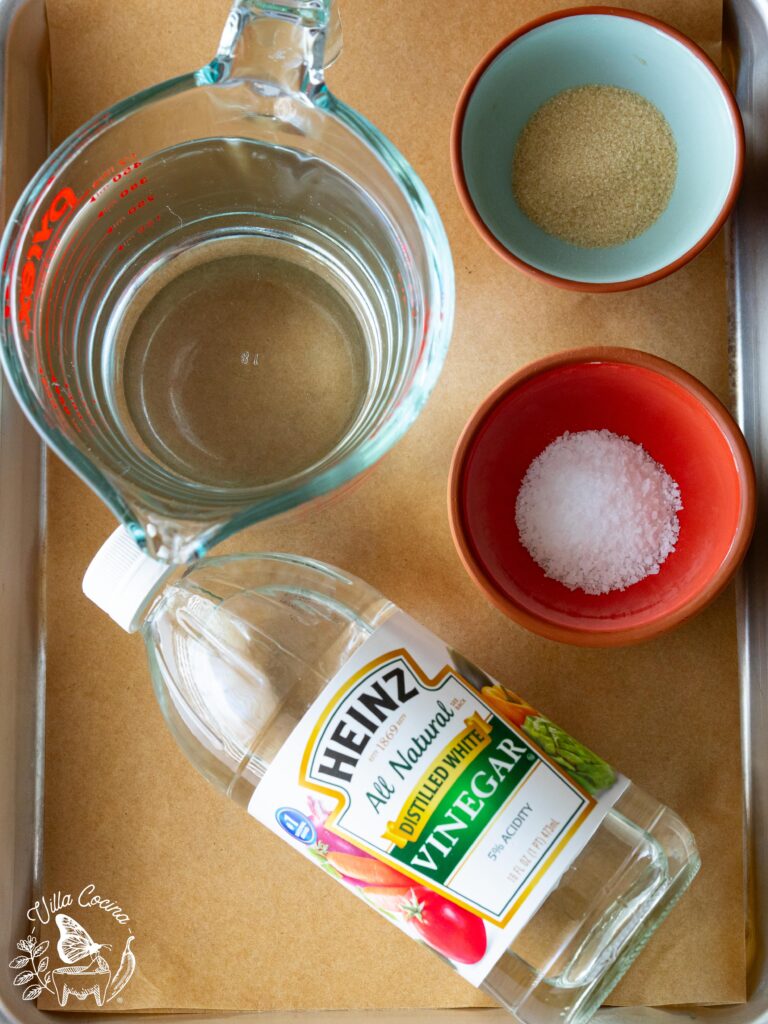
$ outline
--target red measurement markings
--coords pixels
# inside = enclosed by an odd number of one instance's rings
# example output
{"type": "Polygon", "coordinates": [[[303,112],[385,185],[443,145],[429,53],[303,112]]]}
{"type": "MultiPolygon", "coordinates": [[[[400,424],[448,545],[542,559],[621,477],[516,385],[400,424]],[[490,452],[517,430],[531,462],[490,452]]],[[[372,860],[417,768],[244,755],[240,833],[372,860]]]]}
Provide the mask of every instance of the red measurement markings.
{"type": "MultiPolygon", "coordinates": [[[[81,411],[69,386],[59,381],[50,369],[55,351],[63,339],[59,336],[61,328],[57,328],[51,311],[58,309],[61,302],[77,302],[72,290],[86,291],[96,272],[94,265],[89,268],[91,253],[88,248],[88,234],[71,236],[63,248],[56,244],[58,231],[52,234],[50,249],[40,261],[35,278],[32,300],[36,306],[45,279],[49,276],[51,260],[55,253],[57,265],[52,278],[47,282],[47,299],[44,309],[39,310],[39,331],[34,339],[39,371],[44,389],[51,407],[65,417],[69,428],[80,432],[78,421],[94,420],[86,404],[81,411]]],[[[103,195],[108,204],[99,214],[100,219],[120,203],[130,202],[127,213],[120,218],[119,224],[128,217],[145,212],[148,204],[156,199],[151,192],[140,192],[150,184],[145,176],[131,182],[130,178],[141,166],[141,161],[130,162],[125,158],[120,159],[121,169],[116,173],[113,166],[96,179],[85,194],[75,198],[72,209],[87,199],[89,203],[97,202],[103,195]],[[110,193],[115,185],[123,185],[118,196],[110,193]],[[112,172],[111,181],[103,181],[112,172]]],[[[151,230],[162,219],[160,213],[137,226],[135,236],[151,230]]]]}
{"type": "Polygon", "coordinates": [[[50,403],[56,410],[57,401],[52,389],[45,371],[43,367],[39,365],[39,371],[44,389],[50,403]]]}
{"type": "MultiPolygon", "coordinates": [[[[83,415],[69,387],[58,381],[52,370],[43,368],[44,362],[49,369],[54,363],[54,348],[63,341],[61,327],[57,327],[52,311],[57,310],[62,302],[76,302],[74,292],[87,286],[92,274],[83,282],[82,269],[90,254],[87,249],[88,235],[72,233],[63,247],[54,239],[41,268],[41,284],[49,276],[51,259],[56,255],[57,265],[53,275],[47,283],[47,299],[39,315],[39,334],[36,345],[39,369],[49,401],[54,409],[65,415],[67,427],[80,433],[79,421],[93,420],[86,403],[83,415]]],[[[60,359],[65,362],[63,354],[59,352],[60,359]]]]}
{"type": "Polygon", "coordinates": [[[26,259],[20,275],[21,279],[17,319],[25,340],[29,340],[31,331],[31,316],[34,292],[40,266],[45,251],[43,247],[50,241],[54,229],[53,225],[65,218],[77,205],[77,199],[71,188],[63,188],[51,202],[43,217],[42,223],[34,235],[26,254],[26,259]]]}
{"type": "MultiPolygon", "coordinates": [[[[78,236],[72,237],[62,251],[58,249],[58,238],[68,213],[75,209],[87,198],[91,204],[113,184],[119,182],[141,166],[141,162],[134,161],[135,153],[128,158],[119,158],[120,171],[113,166],[103,172],[84,193],[78,196],[68,187],[60,191],[46,211],[41,226],[34,236],[20,275],[19,309],[17,313],[20,329],[27,340],[32,340],[42,384],[52,408],[65,415],[69,425],[79,432],[79,427],[73,416],[84,422],[84,417],[68,385],[60,383],[54,374],[43,367],[45,361],[50,368],[53,361],[54,325],[50,310],[58,307],[62,291],[71,298],[72,286],[83,279],[75,270],[82,267],[89,254],[84,251],[84,239],[78,236]],[[32,333],[33,308],[37,305],[54,253],[59,265],[49,285],[49,298],[45,309],[40,310],[39,332],[32,333]],[[98,188],[111,174],[113,180],[98,188]]],[[[11,296],[8,291],[4,297],[6,317],[12,315],[11,296]]],[[[123,192],[127,195],[139,188],[137,184],[123,192]]],[[[83,287],[91,280],[95,271],[91,271],[83,287]]],[[[56,178],[51,178],[47,184],[53,184],[56,178]]],[[[86,415],[92,419],[86,406],[86,415]]]]}
{"type": "MultiPolygon", "coordinates": [[[[54,343],[53,335],[62,341],[62,331],[60,326],[54,331],[54,318],[49,311],[58,309],[61,303],[69,303],[77,305],[78,300],[73,292],[77,289],[82,293],[87,291],[98,270],[98,265],[92,259],[92,250],[88,247],[89,237],[87,232],[83,235],[73,236],[62,251],[57,254],[58,264],[49,286],[49,297],[42,312],[45,328],[44,335],[49,367],[54,364],[52,350],[54,343]]],[[[83,422],[88,421],[93,425],[94,419],[86,403],[82,414],[68,385],[58,382],[52,372],[50,378],[60,403],[65,410],[64,391],[77,417],[83,422]]],[[[71,425],[78,431],[78,425],[74,420],[70,420],[71,425]]]]}
{"type": "Polygon", "coordinates": [[[161,214],[157,214],[155,217],[138,226],[131,236],[127,237],[125,241],[117,246],[117,251],[124,251],[127,247],[131,245],[137,236],[153,229],[161,220],[161,214]]]}
{"type": "Polygon", "coordinates": [[[99,212],[98,217],[100,219],[104,217],[117,205],[119,201],[117,198],[113,198],[112,200],[105,205],[103,209],[99,212]]]}
{"type": "Polygon", "coordinates": [[[156,216],[138,227],[137,226],[136,233],[141,234],[146,231],[150,230],[157,224],[161,221],[161,215],[157,214],[156,216]]]}
{"type": "Polygon", "coordinates": [[[116,228],[125,222],[127,216],[132,216],[146,208],[150,203],[154,202],[154,196],[150,194],[141,199],[128,209],[127,213],[116,220],[107,228],[106,234],[112,234],[116,228]]]}
{"type": "MultiPolygon", "coordinates": [[[[92,182],[92,194],[85,193],[90,204],[103,199],[103,204],[97,215],[99,220],[106,220],[105,236],[116,236],[117,230],[125,224],[128,217],[145,214],[149,205],[155,201],[155,197],[151,190],[147,176],[143,176],[136,180],[130,180],[142,166],[142,161],[136,160],[134,152],[129,158],[124,157],[119,160],[120,168],[111,167],[92,182]],[[118,195],[113,190],[115,185],[122,186],[118,195]],[[112,175],[110,181],[105,181],[108,175],[112,175]]],[[[135,235],[141,234],[154,227],[161,220],[159,216],[145,222],[132,233],[135,235]]],[[[130,232],[116,247],[116,251],[121,252],[131,243],[130,232]]]]}
{"type": "MultiPolygon", "coordinates": [[[[37,346],[38,366],[49,401],[54,409],[64,413],[68,427],[79,433],[81,429],[76,419],[84,420],[68,386],[62,386],[53,372],[44,368],[43,361],[50,367],[53,363],[54,335],[59,335],[60,331],[55,330],[52,312],[61,300],[59,295],[62,290],[69,293],[78,276],[69,273],[69,255],[72,250],[77,251],[76,243],[81,241],[79,236],[73,236],[64,248],[56,253],[61,264],[48,285],[49,292],[48,300],[40,311],[39,332],[39,342],[37,346]],[[77,418],[73,418],[73,408],[77,418]]],[[[46,279],[53,251],[50,251],[42,268],[41,279],[46,279]]]]}
{"type": "MultiPolygon", "coordinates": [[[[126,211],[124,204],[122,216],[116,217],[106,230],[106,234],[111,234],[126,221],[126,218],[140,214],[156,199],[150,190],[143,193],[140,190],[149,184],[147,177],[143,175],[140,179],[124,186],[110,205],[99,213],[100,218],[110,211],[121,201],[130,201],[126,211]]],[[[118,251],[122,251],[125,247],[125,242],[117,246],[118,251]]],[[[115,176],[113,182],[119,182],[121,177],[125,175],[128,171],[121,176],[115,176]]],[[[148,222],[141,227],[146,230],[147,224],[155,222],[148,222]]]]}
{"type": "MultiPolygon", "coordinates": [[[[129,216],[133,215],[148,205],[149,203],[154,202],[154,195],[148,192],[145,197],[141,198],[135,197],[135,201],[133,205],[129,207],[128,212],[129,216]]],[[[144,178],[140,181],[144,183],[148,180],[144,178]]]]}
{"type": "MultiPolygon", "coordinates": [[[[53,408],[60,406],[66,415],[71,417],[72,413],[63,395],[54,396],[51,385],[44,375],[40,355],[40,347],[45,331],[40,331],[40,336],[32,330],[32,318],[58,237],[70,214],[80,203],[72,188],[63,187],[52,200],[48,199],[48,206],[26,252],[24,265],[15,273],[19,280],[18,307],[13,310],[13,296],[9,287],[5,295],[5,315],[10,318],[15,312],[19,330],[26,341],[32,344],[40,371],[43,376],[43,385],[53,408]]],[[[52,184],[56,179],[50,178],[48,184],[52,184]]]]}
{"type": "MultiPolygon", "coordinates": [[[[82,420],[83,418],[73,399],[71,392],[67,386],[60,384],[54,374],[51,373],[47,378],[43,373],[43,378],[46,389],[52,402],[57,400],[66,415],[71,418],[74,410],[75,414],[82,420]],[[67,402],[67,397],[72,408],[71,410],[67,402]]],[[[76,423],[72,425],[77,429],[76,423]]]]}
{"type": "Polygon", "coordinates": [[[67,395],[68,395],[71,406],[76,415],[80,420],[84,422],[84,418],[78,406],[70,389],[66,388],[67,395]]]}
{"type": "Polygon", "coordinates": [[[132,154],[131,160],[122,158],[117,162],[121,165],[120,169],[113,165],[104,170],[91,184],[90,188],[82,195],[81,199],[87,198],[90,203],[96,202],[111,186],[141,167],[141,162],[132,159],[136,155],[132,154]]]}

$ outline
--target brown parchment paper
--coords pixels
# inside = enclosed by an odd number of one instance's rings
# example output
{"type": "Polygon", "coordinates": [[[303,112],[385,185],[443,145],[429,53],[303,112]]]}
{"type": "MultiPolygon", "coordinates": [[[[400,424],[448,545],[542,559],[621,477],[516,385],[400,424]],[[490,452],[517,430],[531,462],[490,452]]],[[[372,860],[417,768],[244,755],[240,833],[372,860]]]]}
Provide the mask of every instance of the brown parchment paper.
{"type": "MultiPolygon", "coordinates": [[[[451,452],[463,423],[486,392],[525,362],[562,348],[590,344],[638,346],[678,362],[728,400],[728,372],[724,262],[720,241],[675,276],[643,290],[617,295],[575,295],[531,281],[500,261],[479,239],[460,209],[449,171],[448,138],[453,105],[470,70],[497,38],[556,5],[549,0],[342,0],[346,47],[330,78],[333,89],[371,118],[407,155],[437,199],[452,245],[457,275],[457,323],[451,350],[440,384],[417,425],[376,471],[329,506],[245,532],[220,550],[278,549],[319,557],[362,576],[490,672],[509,683],[684,817],[697,836],[704,864],[698,879],[614,994],[618,1004],[728,1003],[745,999],[745,973],[739,725],[733,592],[674,634],[639,647],[615,651],[580,650],[527,635],[487,604],[462,571],[450,540],[446,512],[446,480],[451,452]]],[[[486,998],[251,821],[190,768],[166,731],[152,694],[141,639],[126,636],[80,594],[81,574],[115,522],[96,497],[55,458],[49,460],[47,760],[45,810],[45,891],[76,891],[89,882],[127,910],[134,931],[137,972],[120,999],[105,1009],[282,1009],[487,1005],[486,998]]],[[[59,141],[89,115],[137,89],[204,63],[215,49],[228,0],[120,0],[47,0],[53,51],[53,132],[59,141]]],[[[688,32],[717,57],[720,39],[721,0],[653,0],[635,5],[688,32]]],[[[121,949],[124,935],[105,915],[96,937],[121,949]]]]}

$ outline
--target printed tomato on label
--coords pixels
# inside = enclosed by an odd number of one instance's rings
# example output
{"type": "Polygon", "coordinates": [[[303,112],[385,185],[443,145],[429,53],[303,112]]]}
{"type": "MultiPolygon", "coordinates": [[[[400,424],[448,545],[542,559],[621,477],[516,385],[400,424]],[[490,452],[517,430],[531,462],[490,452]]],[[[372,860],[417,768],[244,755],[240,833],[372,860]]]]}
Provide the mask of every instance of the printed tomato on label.
{"type": "Polygon", "coordinates": [[[410,890],[400,909],[406,919],[416,930],[428,945],[451,960],[461,963],[472,964],[482,959],[487,950],[487,937],[484,923],[478,916],[467,911],[423,886],[416,886],[410,890]]]}

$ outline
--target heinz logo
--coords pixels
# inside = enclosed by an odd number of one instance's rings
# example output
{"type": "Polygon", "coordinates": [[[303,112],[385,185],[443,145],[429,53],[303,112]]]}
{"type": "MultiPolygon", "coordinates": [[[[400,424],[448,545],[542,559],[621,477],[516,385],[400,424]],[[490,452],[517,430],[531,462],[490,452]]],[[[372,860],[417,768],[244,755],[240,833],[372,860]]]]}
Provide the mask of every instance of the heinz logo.
{"type": "Polygon", "coordinates": [[[362,754],[372,737],[395,711],[418,694],[418,687],[411,685],[402,667],[394,667],[382,674],[378,680],[359,693],[338,719],[321,754],[322,759],[316,770],[327,776],[346,782],[352,781],[354,770],[362,754]]]}
{"type": "Polygon", "coordinates": [[[39,267],[44,253],[44,244],[50,240],[54,225],[76,207],[78,199],[73,190],[67,186],[59,192],[49,206],[43,218],[42,223],[32,239],[21,274],[21,282],[18,321],[25,338],[28,341],[31,331],[31,316],[33,296],[39,267]]]}

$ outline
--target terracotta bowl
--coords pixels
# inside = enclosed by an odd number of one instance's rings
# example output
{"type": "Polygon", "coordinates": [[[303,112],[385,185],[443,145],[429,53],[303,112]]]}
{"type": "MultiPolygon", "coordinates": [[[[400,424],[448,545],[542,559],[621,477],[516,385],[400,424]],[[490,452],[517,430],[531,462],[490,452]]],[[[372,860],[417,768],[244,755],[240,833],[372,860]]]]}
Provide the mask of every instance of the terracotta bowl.
{"type": "Polygon", "coordinates": [[[754,528],[756,500],[754,470],[746,442],[728,411],[703,384],[675,365],[643,352],[620,348],[589,348],[562,353],[532,364],[507,379],[487,397],[468,422],[454,453],[449,482],[449,511],[454,541],[465,568],[489,600],[513,620],[544,637],[584,646],[619,646],[648,639],[685,622],[712,601],[730,581],[746,552],[754,528]],[[521,544],[515,521],[515,505],[521,482],[531,461],[565,431],[608,429],[641,445],[679,484],[684,508],[679,514],[680,533],[676,548],[658,572],[624,590],[594,597],[547,577],[521,544]]]}
{"type": "Polygon", "coordinates": [[[613,8],[582,7],[550,14],[518,29],[495,46],[473,71],[459,99],[453,123],[451,149],[454,178],[460,198],[474,226],[492,249],[514,266],[539,279],[570,289],[598,292],[624,290],[651,283],[684,266],[716,235],[732,208],[741,183],[744,155],[744,131],[738,107],[721,73],[704,52],[687,37],[659,21],[636,12],[613,8]],[[603,248],[579,248],[544,232],[525,215],[515,200],[512,184],[512,165],[517,141],[528,120],[548,99],[564,90],[590,84],[614,85],[642,95],[663,113],[674,135],[677,151],[677,178],[668,207],[648,229],[624,244],[603,248]]]}

